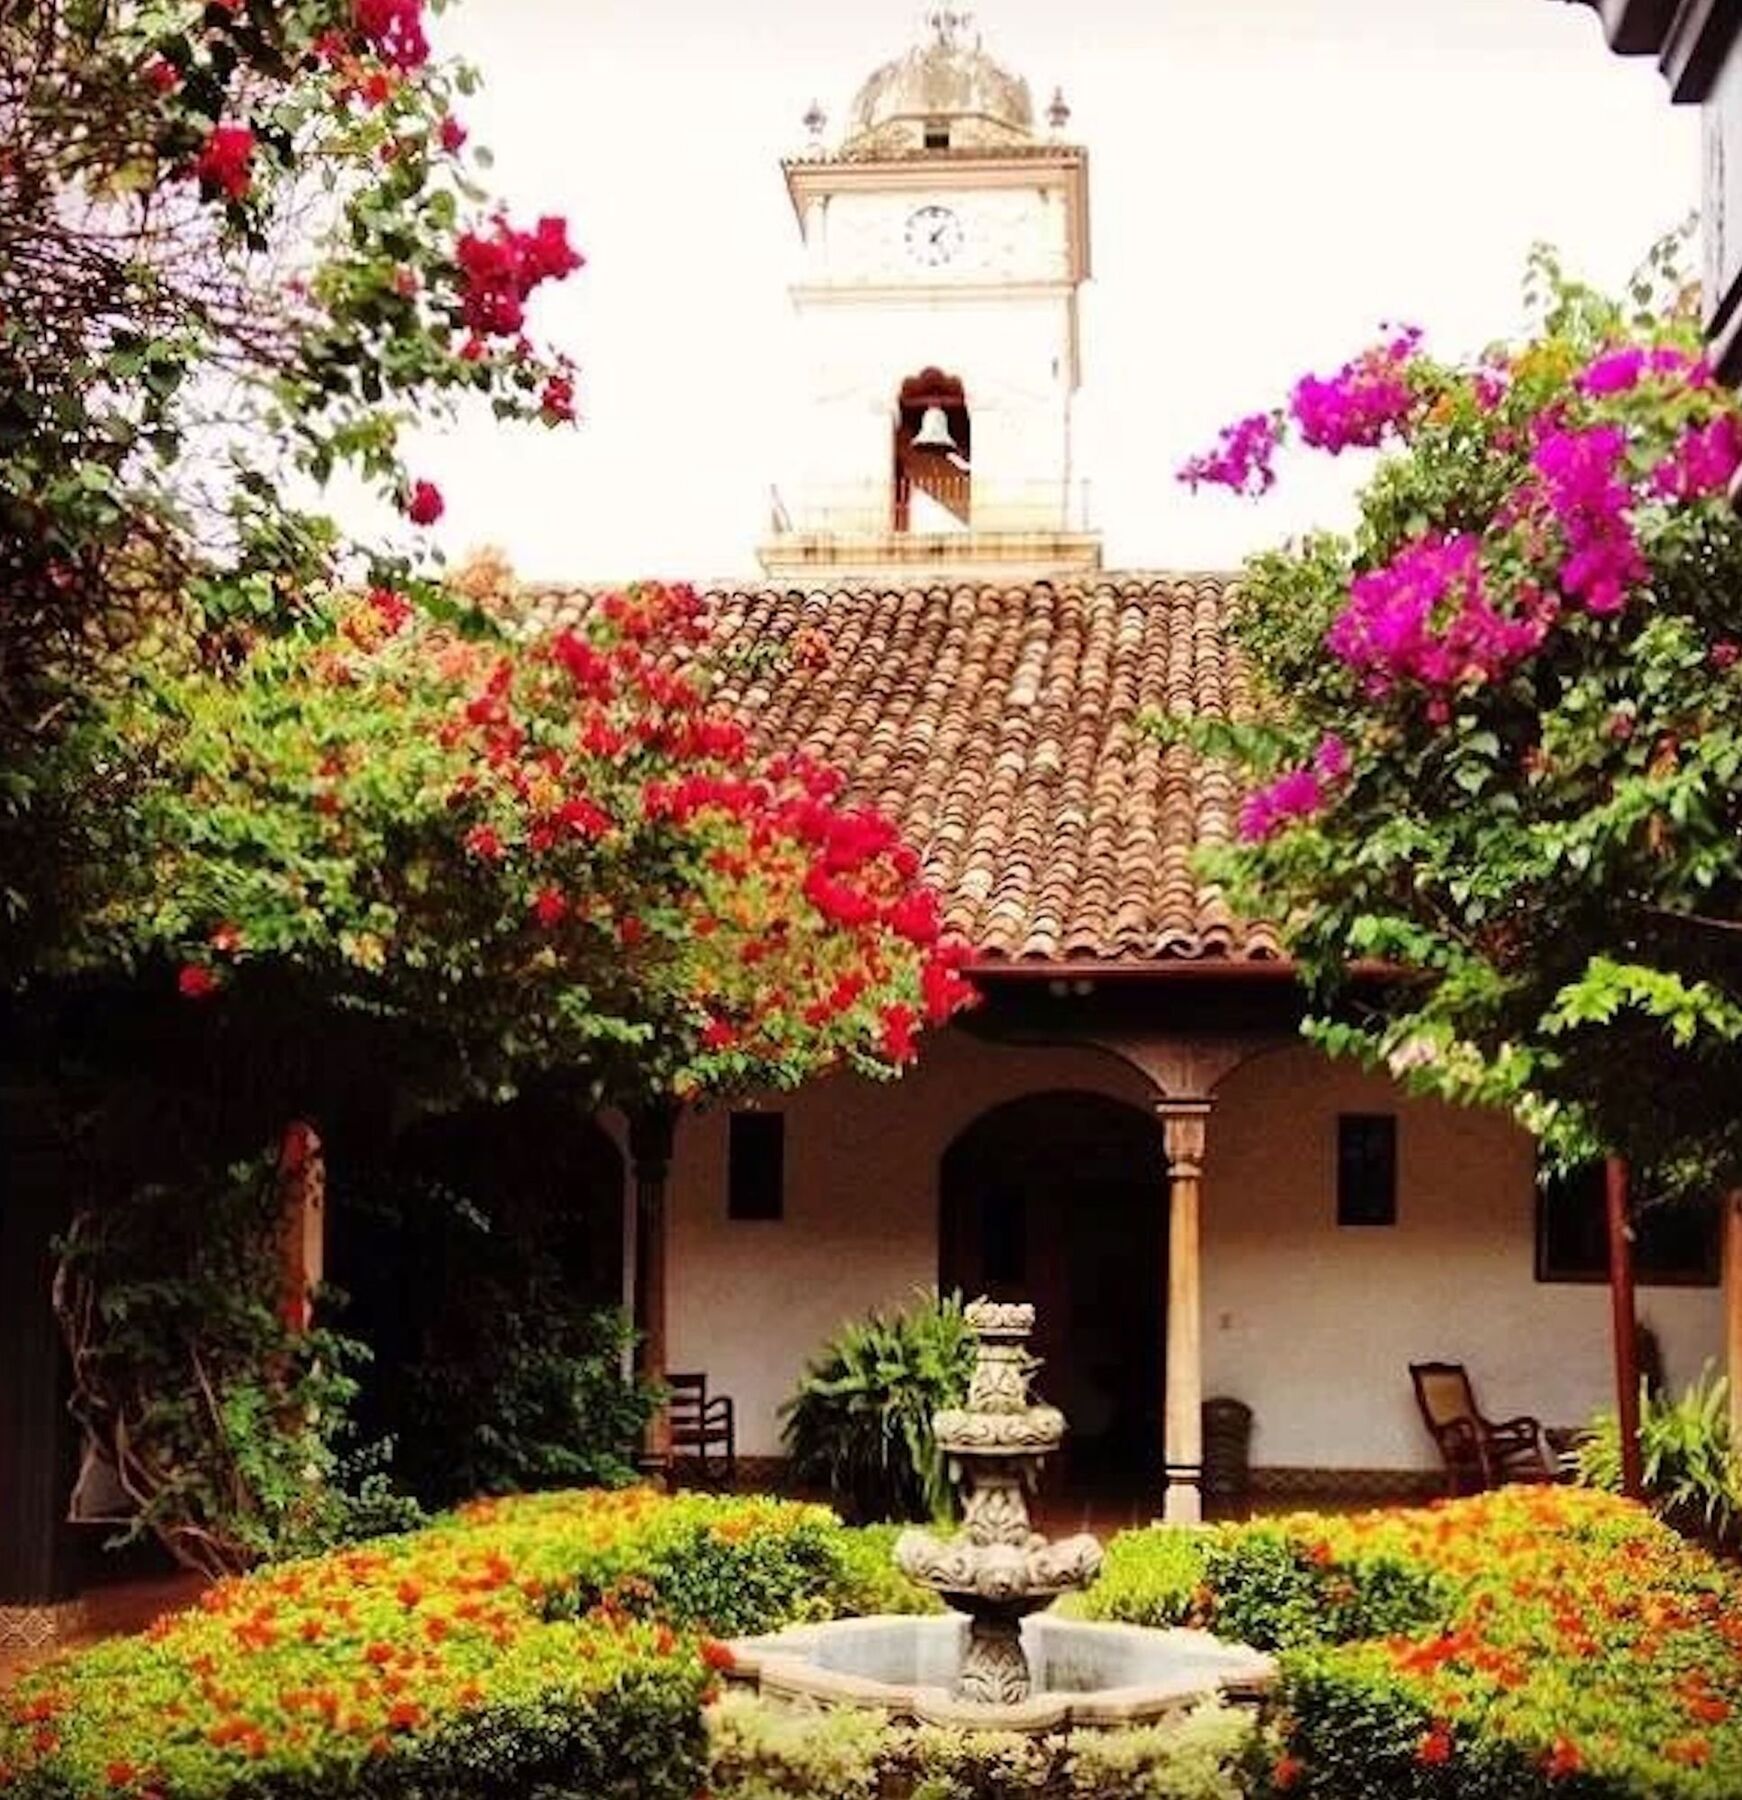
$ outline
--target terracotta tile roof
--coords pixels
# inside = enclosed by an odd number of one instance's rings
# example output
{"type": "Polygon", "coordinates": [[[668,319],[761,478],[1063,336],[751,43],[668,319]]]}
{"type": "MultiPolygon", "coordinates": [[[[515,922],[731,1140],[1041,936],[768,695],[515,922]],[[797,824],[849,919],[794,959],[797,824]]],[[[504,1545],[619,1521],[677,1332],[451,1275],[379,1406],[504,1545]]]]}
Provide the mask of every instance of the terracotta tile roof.
{"type": "MultiPolygon", "coordinates": [[[[1221,895],[1193,875],[1196,848],[1230,839],[1238,803],[1230,775],[1144,733],[1139,719],[1152,708],[1238,718],[1249,714],[1247,680],[1226,639],[1226,578],[1102,574],[1012,584],[972,583],[900,588],[865,581],[825,590],[715,588],[710,596],[740,673],[730,686],[764,746],[799,749],[846,772],[850,794],[897,819],[944,899],[947,922],[993,959],[1142,962],[1272,960],[1281,954],[1274,930],[1237,921],[1221,895]]],[[[533,620],[552,626],[587,609],[587,591],[547,589],[526,596],[533,620]]]]}

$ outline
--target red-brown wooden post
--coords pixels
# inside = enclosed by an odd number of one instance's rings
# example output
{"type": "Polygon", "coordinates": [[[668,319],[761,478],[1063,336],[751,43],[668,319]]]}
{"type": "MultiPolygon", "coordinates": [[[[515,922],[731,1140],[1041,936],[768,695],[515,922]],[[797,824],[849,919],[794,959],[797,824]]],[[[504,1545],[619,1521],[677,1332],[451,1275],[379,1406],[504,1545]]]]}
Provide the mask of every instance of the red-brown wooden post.
{"type": "Polygon", "coordinates": [[[1645,1497],[1639,1431],[1639,1363],[1631,1233],[1628,1216],[1628,1171],[1624,1159],[1611,1156],[1606,1163],[1605,1187],[1613,1329],[1623,1492],[1635,1501],[1645,1497]]]}
{"type": "Polygon", "coordinates": [[[306,1331],[311,1323],[314,1293],[324,1279],[324,1215],[325,1181],[324,1155],[318,1135],[310,1124],[298,1120],[287,1127],[281,1141],[278,1169],[283,1278],[282,1311],[285,1323],[298,1332],[306,1331]]]}
{"type": "MultiPolygon", "coordinates": [[[[631,1115],[629,1137],[636,1205],[635,1325],[639,1333],[639,1372],[651,1385],[662,1386],[668,1370],[668,1228],[666,1192],[677,1117],[677,1108],[659,1103],[631,1115]]],[[[662,1403],[649,1421],[642,1460],[644,1471],[655,1481],[662,1480],[669,1469],[671,1444],[669,1411],[662,1403]]]]}
{"type": "Polygon", "coordinates": [[[1734,1190],[1726,1195],[1723,1207],[1723,1267],[1725,1322],[1725,1362],[1729,1385],[1729,1412],[1732,1444],[1742,1449],[1742,1190],[1734,1190]]]}

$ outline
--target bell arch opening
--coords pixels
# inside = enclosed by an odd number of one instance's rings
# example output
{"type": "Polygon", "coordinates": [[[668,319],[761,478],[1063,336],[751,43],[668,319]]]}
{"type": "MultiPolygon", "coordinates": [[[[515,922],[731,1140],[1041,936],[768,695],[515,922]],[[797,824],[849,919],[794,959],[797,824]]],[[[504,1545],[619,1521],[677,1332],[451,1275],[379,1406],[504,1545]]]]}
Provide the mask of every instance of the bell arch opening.
{"type": "Polygon", "coordinates": [[[900,383],[892,432],[893,476],[893,529],[898,532],[961,531],[968,528],[971,518],[971,416],[961,379],[929,366],[900,383]]]}
{"type": "Polygon", "coordinates": [[[1036,1387],[1049,1402],[1062,1407],[1070,1427],[1062,1462],[1070,1483],[1124,1487],[1159,1478],[1167,1279],[1165,1147],[1159,1123],[1140,1107],[1091,1091],[1059,1090],[1031,1094],[996,1106],[970,1123],[942,1153],[939,1177],[939,1277],[942,1290],[1034,1303],[1038,1311],[1033,1351],[1043,1361],[1036,1387]]]}

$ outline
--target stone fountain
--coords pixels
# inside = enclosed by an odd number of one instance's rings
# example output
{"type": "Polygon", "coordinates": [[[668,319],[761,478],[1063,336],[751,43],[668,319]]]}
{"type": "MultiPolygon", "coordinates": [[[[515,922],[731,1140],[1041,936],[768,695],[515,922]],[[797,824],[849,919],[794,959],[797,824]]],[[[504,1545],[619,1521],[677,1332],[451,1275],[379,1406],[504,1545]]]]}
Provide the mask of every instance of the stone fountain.
{"type": "Polygon", "coordinates": [[[1254,1700],[1275,1678],[1270,1660],[1245,1646],[1226,1644],[1201,1631],[1152,1628],[1048,1616],[1053,1601],[1092,1582],[1101,1567],[1101,1546],[1086,1533],[1051,1543],[1032,1528],[1027,1503],[1042,1463],[1061,1443],[1066,1422],[1055,1408],[1030,1402],[1032,1306],[979,1300],[965,1310],[978,1347],[966,1405],[934,1414],[934,1432],[962,1495],[963,1528],[950,1538],[912,1529],[896,1541],[895,1560],[911,1579],[939,1594],[955,1617],[888,1616],[834,1620],[735,1642],[729,1679],[779,1701],[869,1708],[916,1722],[1039,1733],[1153,1721],[1212,1695],[1254,1700]]]}
{"type": "Polygon", "coordinates": [[[1060,1594],[1086,1588],[1100,1571],[1103,1551],[1095,1538],[1084,1533],[1052,1544],[1031,1528],[1027,1499],[1045,1459],[1058,1448],[1066,1428],[1059,1410],[1030,1402],[1029,1381],[1034,1362],[1026,1348],[1034,1323],[1034,1306],[979,1300],[965,1310],[978,1344],[965,1407],[938,1411],[932,1422],[937,1445],[949,1460],[962,1495],[963,1525],[960,1534],[944,1540],[922,1531],[905,1532],[894,1547],[897,1565],[914,1581],[937,1592],[947,1605],[969,1618],[968,1639],[954,1687],[956,1697],[974,1703],[1008,1705],[1028,1699],[1033,1683],[1021,1636],[1022,1618],[1050,1605],[1060,1594]]]}

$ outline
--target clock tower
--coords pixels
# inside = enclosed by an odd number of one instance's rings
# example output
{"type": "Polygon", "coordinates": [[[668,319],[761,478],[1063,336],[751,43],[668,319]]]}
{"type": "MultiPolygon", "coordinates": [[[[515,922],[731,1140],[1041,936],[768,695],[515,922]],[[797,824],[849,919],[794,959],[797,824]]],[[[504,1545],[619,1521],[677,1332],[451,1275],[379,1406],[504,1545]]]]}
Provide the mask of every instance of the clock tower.
{"type": "Polygon", "coordinates": [[[813,106],[811,149],[782,165],[802,240],[800,272],[791,289],[804,389],[793,467],[776,488],[771,529],[758,554],[769,575],[1035,575],[1099,567],[1100,539],[1088,526],[1084,489],[1073,455],[1073,404],[1079,384],[1078,291],[1089,273],[1086,151],[1063,140],[1069,111],[1056,93],[1040,136],[1028,86],[990,58],[963,13],[932,13],[920,44],[874,72],[858,92],[845,135],[831,146],[813,106]]]}

